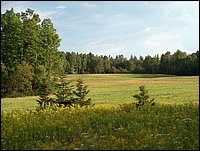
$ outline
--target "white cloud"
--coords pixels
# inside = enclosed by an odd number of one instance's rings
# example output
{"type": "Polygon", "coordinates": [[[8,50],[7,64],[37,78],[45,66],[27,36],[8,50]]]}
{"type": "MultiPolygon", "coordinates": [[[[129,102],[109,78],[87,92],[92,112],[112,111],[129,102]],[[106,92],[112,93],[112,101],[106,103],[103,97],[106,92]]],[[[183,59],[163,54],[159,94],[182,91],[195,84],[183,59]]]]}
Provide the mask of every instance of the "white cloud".
{"type": "MultiPolygon", "coordinates": [[[[3,13],[8,9],[10,10],[11,7],[13,7],[15,12],[20,12],[18,13],[25,12],[28,8],[33,9],[36,14],[39,14],[41,20],[43,20],[45,18],[51,18],[55,15],[57,14],[61,14],[62,13],[61,11],[59,12],[55,10],[40,10],[32,8],[32,1],[8,1],[10,2],[6,1],[8,2],[2,3],[3,4],[2,6],[1,13],[3,13]]],[[[61,8],[61,5],[60,6],[61,8]]]]}
{"type": "Polygon", "coordinates": [[[124,14],[120,13],[118,14],[114,14],[113,16],[113,14],[109,16],[108,15],[106,19],[105,17],[105,20],[107,27],[111,29],[111,30],[117,32],[115,31],[119,32],[121,29],[121,31],[134,30],[134,31],[138,29],[137,28],[141,26],[141,24],[140,20],[134,20],[130,18],[128,18],[130,17],[124,14]]]}
{"type": "MultiPolygon", "coordinates": [[[[160,26],[156,25],[158,26],[147,26],[142,29],[140,33],[143,34],[157,34],[163,32],[165,32],[169,30],[172,31],[172,29],[164,25],[160,26]]],[[[175,30],[174,28],[173,30],[175,30]]]]}
{"type": "Polygon", "coordinates": [[[184,49],[184,45],[181,42],[181,35],[179,35],[168,33],[162,32],[157,34],[151,35],[145,38],[144,45],[146,49],[153,50],[168,50],[173,49],[171,50],[178,49],[184,49]]]}
{"type": "Polygon", "coordinates": [[[58,12],[54,10],[44,11],[40,11],[38,10],[37,12],[39,15],[42,21],[44,18],[50,18],[54,15],[58,13],[58,12]]]}
{"type": "Polygon", "coordinates": [[[120,13],[114,15],[117,17],[121,17],[126,16],[124,14],[120,13]]]}
{"type": "Polygon", "coordinates": [[[103,39],[99,39],[97,40],[96,40],[88,42],[87,47],[93,48],[94,47],[98,47],[96,46],[101,45],[106,41],[103,39]]]}
{"type": "Polygon", "coordinates": [[[98,7],[97,6],[97,5],[91,2],[85,1],[80,5],[84,7],[84,8],[91,9],[98,7]]]}
{"type": "Polygon", "coordinates": [[[152,27],[147,27],[143,30],[146,32],[148,32],[152,30],[152,27]]]}
{"type": "Polygon", "coordinates": [[[173,21],[177,23],[178,21],[181,25],[181,23],[186,23],[190,24],[195,22],[196,23],[198,22],[199,14],[199,4],[195,4],[195,2],[193,1],[172,1],[165,4],[166,5],[161,5],[157,10],[157,14],[159,14],[159,15],[164,21],[173,22],[173,21]]]}
{"type": "MultiPolygon", "coordinates": [[[[168,51],[174,52],[178,49],[185,50],[185,48],[192,48],[188,46],[188,42],[192,46],[195,47],[194,43],[189,42],[187,38],[190,37],[195,37],[193,41],[197,38],[191,34],[197,34],[199,33],[191,31],[191,24],[196,24],[199,20],[195,15],[196,10],[190,9],[186,7],[181,4],[176,11],[176,6],[179,5],[179,2],[171,4],[171,2],[160,2],[157,6],[157,2],[149,2],[145,5],[151,5],[152,15],[150,19],[148,18],[145,19],[143,16],[134,18],[136,15],[127,14],[123,11],[113,12],[113,10],[109,11],[109,14],[106,10],[101,12],[97,11],[92,14],[88,17],[84,18],[83,17],[72,19],[72,21],[65,25],[66,29],[74,32],[82,36],[78,36],[71,41],[76,41],[70,47],[77,50],[87,50],[85,53],[90,52],[101,55],[102,54],[114,55],[119,54],[126,54],[127,56],[131,54],[136,55],[148,55],[162,54],[168,51]],[[98,23],[96,21],[97,19],[98,23]]],[[[86,9],[89,3],[88,8],[95,8],[97,4],[95,4],[87,2],[84,4],[86,9]],[[92,4],[91,7],[89,5],[92,4]]]]}
{"type": "Polygon", "coordinates": [[[124,40],[118,37],[112,36],[101,36],[103,37],[99,37],[89,38],[85,40],[85,43],[79,43],[79,46],[77,47],[80,47],[87,51],[86,53],[90,52],[90,51],[95,54],[102,55],[108,55],[115,56],[117,54],[125,54],[124,52],[128,50],[127,45],[128,42],[131,42],[128,40],[124,40]]]}
{"type": "Polygon", "coordinates": [[[118,54],[124,54],[123,51],[125,50],[124,47],[111,44],[105,44],[107,45],[102,46],[104,45],[100,46],[92,47],[84,47],[82,48],[86,48],[84,49],[88,51],[85,53],[89,53],[90,51],[95,54],[100,55],[107,55],[107,56],[109,55],[114,56],[118,54]]]}
{"type": "Polygon", "coordinates": [[[60,5],[54,8],[61,9],[65,9],[67,7],[63,5],[60,5]]]}
{"type": "Polygon", "coordinates": [[[62,37],[61,47],[64,50],[69,48],[77,51],[84,50],[91,51],[98,54],[106,54],[123,53],[121,54],[130,53],[137,53],[140,55],[154,53],[159,50],[168,49],[185,49],[183,48],[192,49],[198,47],[199,33],[199,2],[160,2],[155,1],[153,2],[148,1],[140,2],[111,2],[113,1],[93,2],[86,1],[80,2],[58,1],[51,3],[50,2],[44,3],[29,1],[12,1],[8,2],[2,1],[1,12],[12,7],[18,12],[24,11],[29,7],[39,14],[41,19],[47,18],[51,18],[57,30],[62,37]],[[66,12],[66,8],[70,8],[68,12],[66,12]],[[132,48],[136,51],[131,52],[132,48]],[[61,16],[62,13],[66,13],[65,14],[61,16]],[[147,50],[150,52],[145,52],[147,50]]]}
{"type": "Polygon", "coordinates": [[[156,39],[150,39],[152,38],[148,39],[145,41],[145,46],[148,48],[154,48],[161,45],[156,39]]]}
{"type": "Polygon", "coordinates": [[[105,15],[101,14],[96,14],[91,17],[97,18],[101,18],[105,15]]]}
{"type": "Polygon", "coordinates": [[[10,10],[13,6],[14,11],[20,13],[23,11],[24,11],[28,8],[31,8],[30,5],[31,2],[27,1],[11,1],[7,2],[9,1],[3,1],[5,2],[1,2],[1,6],[2,4],[1,9],[1,13],[5,13],[6,10],[10,10]]]}

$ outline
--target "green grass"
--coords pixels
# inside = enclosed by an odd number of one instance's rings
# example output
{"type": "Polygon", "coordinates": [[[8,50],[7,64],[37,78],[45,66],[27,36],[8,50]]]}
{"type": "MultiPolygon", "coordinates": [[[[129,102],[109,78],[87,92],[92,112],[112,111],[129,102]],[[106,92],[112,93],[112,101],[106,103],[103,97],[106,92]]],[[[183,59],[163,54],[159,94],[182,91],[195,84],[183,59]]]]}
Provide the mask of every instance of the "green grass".
{"type": "Polygon", "coordinates": [[[40,98],[37,96],[31,96],[33,97],[28,96],[30,97],[26,97],[10,98],[5,98],[1,99],[1,110],[11,111],[14,110],[25,110],[34,109],[38,106],[36,102],[37,101],[35,100],[40,98]]]}
{"type": "Polygon", "coordinates": [[[2,98],[1,103],[1,149],[12,150],[93,150],[146,150],[197,150],[199,146],[199,77],[195,76],[179,76],[157,75],[110,74],[99,74],[95,75],[68,75],[66,79],[75,80],[81,77],[90,90],[89,95],[96,106],[85,108],[58,108],[55,106],[44,111],[36,112],[34,109],[38,106],[36,102],[37,96],[17,98],[2,98]],[[139,86],[144,84],[149,91],[150,98],[155,98],[156,106],[145,106],[140,109],[135,108],[134,99],[131,94],[139,93],[139,86]]]}
{"type": "MultiPolygon", "coordinates": [[[[110,106],[114,106],[120,103],[129,103],[135,101],[131,94],[139,93],[139,86],[144,84],[149,91],[150,98],[155,98],[156,103],[168,104],[172,104],[177,103],[175,104],[186,103],[192,101],[198,102],[199,98],[199,76],[177,76],[154,74],[155,75],[143,74],[84,74],[82,75],[67,75],[66,79],[71,80],[75,80],[80,77],[88,87],[89,90],[88,97],[91,97],[93,102],[97,104],[110,106]]],[[[1,110],[17,110],[21,109],[25,110],[30,109],[34,109],[38,106],[35,100],[39,98],[38,97],[32,97],[10,98],[3,98],[1,101],[1,110]]]]}

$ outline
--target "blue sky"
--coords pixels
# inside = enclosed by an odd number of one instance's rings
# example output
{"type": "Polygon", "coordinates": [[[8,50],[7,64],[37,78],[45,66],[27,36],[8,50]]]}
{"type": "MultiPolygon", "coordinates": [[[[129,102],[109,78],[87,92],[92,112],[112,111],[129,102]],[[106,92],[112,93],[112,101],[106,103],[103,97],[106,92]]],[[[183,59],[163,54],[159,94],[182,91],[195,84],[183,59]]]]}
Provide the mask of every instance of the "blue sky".
{"type": "Polygon", "coordinates": [[[13,7],[16,12],[24,11],[28,8],[34,9],[35,13],[39,14],[41,19],[47,18],[51,19],[62,41],[59,50],[64,51],[73,51],[81,53],[87,53],[91,52],[98,55],[109,55],[113,56],[121,54],[128,58],[129,58],[131,54],[137,56],[145,56],[149,55],[153,56],[157,54],[160,55],[168,51],[172,53],[178,49],[185,52],[190,53],[196,52],[199,48],[199,1],[122,1],[1,1],[1,13],[5,13],[6,10],[13,7]]]}

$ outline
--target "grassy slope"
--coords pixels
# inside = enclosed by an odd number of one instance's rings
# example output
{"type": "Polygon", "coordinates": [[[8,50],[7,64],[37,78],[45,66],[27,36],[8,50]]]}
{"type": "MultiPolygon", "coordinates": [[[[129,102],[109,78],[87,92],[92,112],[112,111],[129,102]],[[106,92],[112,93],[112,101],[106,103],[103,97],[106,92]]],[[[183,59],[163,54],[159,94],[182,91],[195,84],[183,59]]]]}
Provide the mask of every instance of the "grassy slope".
{"type": "MultiPolygon", "coordinates": [[[[90,91],[87,97],[91,97],[93,102],[97,104],[112,106],[122,103],[126,103],[134,101],[132,94],[139,93],[138,87],[143,84],[145,84],[147,89],[149,90],[150,98],[154,98],[157,103],[167,104],[178,103],[186,103],[192,101],[197,101],[199,97],[199,77],[195,76],[179,76],[157,75],[151,75],[145,74],[147,75],[137,74],[85,74],[81,75],[68,75],[66,79],[73,80],[79,78],[83,79],[85,83],[90,91]]],[[[39,97],[33,96],[32,97],[12,98],[3,98],[1,101],[1,110],[20,110],[33,109],[38,106],[35,100],[39,97]]]]}

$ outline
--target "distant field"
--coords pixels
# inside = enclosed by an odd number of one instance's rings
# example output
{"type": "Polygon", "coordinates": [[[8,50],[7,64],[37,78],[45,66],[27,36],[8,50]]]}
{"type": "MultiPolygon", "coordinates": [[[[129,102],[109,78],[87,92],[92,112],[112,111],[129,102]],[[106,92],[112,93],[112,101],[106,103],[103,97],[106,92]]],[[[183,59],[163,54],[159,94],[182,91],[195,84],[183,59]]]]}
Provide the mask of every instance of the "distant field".
{"type": "MultiPolygon", "coordinates": [[[[172,104],[174,103],[179,104],[191,102],[198,102],[199,98],[199,76],[175,76],[155,74],[83,74],[81,75],[67,75],[66,79],[71,80],[75,80],[80,77],[88,87],[89,90],[88,97],[91,97],[93,102],[97,104],[109,106],[115,106],[122,103],[127,103],[135,101],[131,94],[139,93],[138,87],[144,84],[149,91],[150,98],[155,98],[156,103],[168,104],[172,104]]],[[[21,110],[34,109],[38,106],[35,100],[40,97],[36,96],[30,96],[32,97],[10,98],[5,98],[1,99],[1,110],[21,110]]]]}

